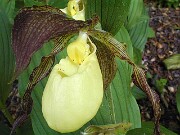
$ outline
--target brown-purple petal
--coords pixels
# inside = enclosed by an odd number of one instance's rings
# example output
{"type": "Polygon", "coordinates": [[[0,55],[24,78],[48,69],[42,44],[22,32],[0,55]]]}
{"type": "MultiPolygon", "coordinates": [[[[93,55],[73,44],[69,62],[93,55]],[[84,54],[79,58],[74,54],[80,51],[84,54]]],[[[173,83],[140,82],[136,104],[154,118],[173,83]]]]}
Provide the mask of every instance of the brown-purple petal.
{"type": "Polygon", "coordinates": [[[97,56],[100,67],[102,73],[103,79],[103,86],[105,91],[114,78],[116,73],[117,67],[116,61],[115,60],[115,56],[113,52],[104,44],[98,41],[99,40],[92,39],[93,43],[96,45],[97,49],[97,56]]]}
{"type": "Polygon", "coordinates": [[[85,28],[92,24],[91,20],[83,22],[84,21],[77,21],[67,17],[61,10],[48,6],[36,7],[38,6],[34,7],[23,8],[16,17],[14,23],[14,24],[12,32],[12,45],[16,60],[16,69],[14,75],[14,77],[16,77],[27,67],[34,52],[35,52],[41,48],[43,44],[53,38],[67,34],[74,33],[78,32],[80,29],[85,28]]]}

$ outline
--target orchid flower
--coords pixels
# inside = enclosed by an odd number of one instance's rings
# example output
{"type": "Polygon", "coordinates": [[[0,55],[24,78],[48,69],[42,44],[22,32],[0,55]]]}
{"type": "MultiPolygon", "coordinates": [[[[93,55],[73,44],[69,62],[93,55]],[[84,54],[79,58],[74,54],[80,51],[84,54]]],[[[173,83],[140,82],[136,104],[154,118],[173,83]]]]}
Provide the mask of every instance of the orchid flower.
{"type": "MultiPolygon", "coordinates": [[[[45,119],[50,127],[55,130],[63,133],[76,131],[93,118],[96,114],[101,104],[103,95],[103,81],[101,72],[100,68],[96,54],[96,47],[88,37],[87,32],[80,31],[77,39],[67,46],[67,52],[68,55],[65,59],[61,59],[59,63],[55,65],[51,73],[42,96],[42,111],[45,119]]],[[[68,13],[75,19],[84,20],[85,16],[81,15],[83,11],[79,11],[78,0],[72,0],[68,2],[68,7],[64,9],[66,9],[66,13],[68,13]]]]}
{"type": "Polygon", "coordinates": [[[102,76],[98,61],[96,54],[96,46],[88,38],[86,33],[80,32],[78,37],[75,41],[68,45],[67,51],[68,55],[65,59],[61,59],[59,63],[55,65],[51,73],[43,93],[42,102],[42,111],[45,119],[50,127],[55,130],[63,133],[76,131],[93,118],[96,114],[101,104],[103,95],[103,83],[102,76]],[[87,40],[89,40],[89,44],[87,44],[87,40]]]}
{"type": "Polygon", "coordinates": [[[78,37],[75,41],[68,45],[67,51],[68,55],[65,59],[61,59],[59,63],[55,65],[51,73],[45,88],[42,99],[42,110],[44,117],[51,128],[55,130],[63,133],[76,131],[93,118],[96,114],[101,104],[103,95],[103,83],[102,76],[98,61],[96,54],[96,46],[89,40],[89,44],[87,44],[87,34],[83,32],[80,32],[78,37]]]}
{"type": "MultiPolygon", "coordinates": [[[[80,0],[69,0],[67,7],[62,10],[48,6],[32,7],[22,9],[18,14],[15,19],[12,36],[13,38],[12,42],[16,60],[16,67],[14,75],[14,78],[18,76],[28,65],[32,54],[42,47],[43,43],[52,39],[54,41],[55,45],[51,52],[48,56],[42,57],[40,65],[34,69],[30,77],[26,92],[23,97],[22,107],[24,114],[18,118],[13,126],[13,130],[26,119],[32,110],[33,102],[31,95],[33,89],[38,82],[50,74],[50,75],[43,93],[42,100],[42,112],[44,117],[50,128],[51,128],[59,132],[66,133],[76,131],[93,118],[96,114],[101,104],[103,97],[103,92],[108,86],[114,78],[117,69],[116,65],[115,56],[129,63],[133,68],[133,72],[132,76],[134,84],[143,90],[147,95],[153,106],[155,121],[155,130],[154,134],[160,134],[159,127],[160,112],[159,99],[158,95],[152,90],[147,83],[144,71],[135,64],[130,58],[126,52],[126,47],[115,39],[110,33],[102,30],[95,29],[95,27],[98,22],[97,16],[89,20],[85,20],[85,7],[80,0]],[[64,49],[67,46],[67,54],[66,58],[61,59],[60,62],[53,67],[55,60],[55,55],[64,49]],[[70,39],[76,34],[79,34],[77,38],[69,44],[70,39]]],[[[108,126],[103,127],[103,133],[108,127],[108,126]]],[[[119,127],[119,125],[115,125],[115,127],[119,127]]]]}

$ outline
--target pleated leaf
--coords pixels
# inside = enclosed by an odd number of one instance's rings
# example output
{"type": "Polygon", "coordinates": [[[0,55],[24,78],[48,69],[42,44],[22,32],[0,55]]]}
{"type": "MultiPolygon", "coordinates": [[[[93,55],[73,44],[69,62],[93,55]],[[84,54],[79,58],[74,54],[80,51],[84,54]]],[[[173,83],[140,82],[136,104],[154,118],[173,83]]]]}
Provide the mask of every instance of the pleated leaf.
{"type": "Polygon", "coordinates": [[[163,59],[163,63],[167,66],[166,67],[168,70],[173,69],[180,69],[180,54],[175,54],[171,56],[164,60],[163,59]]]}
{"type": "Polygon", "coordinates": [[[126,22],[126,27],[131,38],[132,43],[134,48],[138,49],[142,52],[145,46],[145,44],[147,40],[149,33],[148,31],[150,30],[149,25],[149,17],[143,2],[143,0],[133,0],[131,3],[130,10],[128,16],[128,18],[126,22]]]}
{"type": "Polygon", "coordinates": [[[92,125],[85,129],[84,133],[82,134],[84,135],[88,135],[86,134],[91,135],[103,134],[101,133],[105,134],[109,134],[122,135],[126,134],[127,130],[131,127],[131,124],[129,123],[119,123],[121,124],[116,124],[102,125],[98,126],[94,125],[92,125]]]}
{"type": "MultiPolygon", "coordinates": [[[[154,126],[152,122],[143,122],[142,124],[142,128],[139,128],[131,130],[127,132],[127,135],[152,135],[153,134],[153,130],[154,126]]],[[[162,135],[177,135],[177,134],[173,132],[162,126],[160,126],[161,132],[162,135]]]]}
{"type": "Polygon", "coordinates": [[[130,6],[128,15],[126,24],[126,28],[130,29],[132,26],[136,24],[140,17],[141,17],[144,6],[143,8],[143,0],[132,0],[130,6]]]}
{"type": "Polygon", "coordinates": [[[10,134],[10,130],[8,126],[7,126],[2,122],[0,122],[0,130],[2,135],[9,135],[10,134]]]}
{"type": "Polygon", "coordinates": [[[180,115],[180,86],[178,86],[178,89],[176,93],[176,98],[177,108],[180,115]]]}
{"type": "Polygon", "coordinates": [[[131,90],[132,93],[136,100],[147,98],[146,94],[140,89],[136,86],[133,86],[131,90]]]}
{"type": "Polygon", "coordinates": [[[31,0],[24,0],[24,5],[28,7],[31,7],[35,5],[38,6],[42,6],[46,4],[45,1],[41,1],[31,0]]]}
{"type": "Polygon", "coordinates": [[[24,124],[23,122],[23,125],[19,128],[17,133],[15,134],[20,135],[34,135],[31,122],[29,118],[24,124]]]}
{"type": "Polygon", "coordinates": [[[68,0],[61,0],[61,2],[58,0],[48,0],[48,5],[50,5],[54,7],[56,7],[62,9],[66,7],[68,2],[68,0]]]}
{"type": "Polygon", "coordinates": [[[124,23],[127,17],[130,5],[131,0],[85,0],[86,2],[86,18],[90,18],[95,14],[99,16],[102,27],[102,29],[111,33],[114,35],[119,31],[121,27],[124,23]]]}
{"type": "Polygon", "coordinates": [[[53,38],[67,34],[78,32],[80,29],[85,28],[91,24],[91,21],[84,22],[82,21],[76,21],[67,17],[61,10],[47,6],[43,6],[41,7],[37,7],[23,8],[16,17],[15,20],[12,32],[13,43],[12,41],[13,50],[15,54],[16,62],[16,68],[15,72],[14,77],[16,77],[26,68],[30,61],[30,59],[34,52],[41,48],[43,44],[53,38]]]}
{"type": "Polygon", "coordinates": [[[8,18],[11,24],[12,22],[13,24],[14,14],[15,4],[15,0],[0,0],[0,4],[2,8],[3,7],[4,8],[8,18]]]}
{"type": "MultiPolygon", "coordinates": [[[[114,103],[115,109],[114,107],[116,114],[116,118],[117,122],[123,121],[124,122],[129,122],[132,124],[131,128],[137,128],[141,127],[141,120],[139,108],[137,103],[135,99],[130,90],[131,90],[131,88],[130,83],[131,85],[132,66],[130,65],[125,61],[118,59],[117,60],[118,69],[115,78],[112,83],[111,85],[114,103]]],[[[126,44],[126,48],[127,54],[131,57],[129,58],[133,58],[133,50],[131,41],[128,33],[124,26],[122,27],[115,37],[120,42],[125,42],[126,44]]]]}
{"type": "Polygon", "coordinates": [[[1,66],[0,73],[0,103],[1,101],[4,105],[9,93],[12,86],[12,84],[9,84],[10,81],[12,77],[12,74],[14,70],[14,58],[11,46],[11,29],[12,25],[11,25],[9,20],[8,17],[7,13],[5,11],[6,9],[0,5],[0,68],[1,66]]]}

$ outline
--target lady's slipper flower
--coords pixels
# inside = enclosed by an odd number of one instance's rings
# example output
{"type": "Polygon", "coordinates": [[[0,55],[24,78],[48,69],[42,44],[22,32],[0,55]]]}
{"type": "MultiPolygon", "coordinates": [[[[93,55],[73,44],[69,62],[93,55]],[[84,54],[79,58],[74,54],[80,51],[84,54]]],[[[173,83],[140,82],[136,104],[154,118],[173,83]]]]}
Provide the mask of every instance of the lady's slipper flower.
{"type": "MultiPolygon", "coordinates": [[[[103,95],[103,81],[101,72],[100,68],[96,54],[96,47],[91,41],[88,36],[85,32],[80,31],[78,38],[67,47],[67,52],[68,56],[64,59],[60,60],[59,64],[55,65],[51,73],[45,88],[42,99],[42,110],[44,117],[51,128],[59,132],[65,133],[68,132],[72,132],[77,130],[94,117],[98,110],[102,101],[103,95]]],[[[68,7],[62,10],[73,18],[77,20],[85,20],[84,13],[84,9],[79,10],[79,4],[80,0],[70,0],[68,3],[68,7]]]]}
{"type": "Polygon", "coordinates": [[[33,54],[35,52],[42,47],[43,43],[52,39],[54,40],[55,46],[48,56],[42,57],[40,65],[34,69],[30,76],[29,81],[21,106],[24,113],[14,121],[12,132],[28,117],[32,109],[33,101],[31,95],[33,89],[38,82],[48,75],[54,63],[56,54],[65,48],[66,44],[73,35],[78,32],[86,29],[88,34],[97,45],[97,52],[96,47],[87,36],[86,32],[80,32],[79,37],[72,43],[68,46],[67,50],[68,56],[60,61],[53,69],[51,73],[43,94],[42,101],[42,111],[45,119],[50,127],[55,130],[63,133],[77,130],[95,116],[102,101],[103,93],[103,88],[106,89],[114,77],[117,69],[116,65],[115,56],[116,56],[132,65],[133,69],[133,75],[132,73],[133,82],[147,94],[153,106],[155,119],[155,134],[159,133],[160,108],[158,95],[150,88],[146,81],[146,78],[143,70],[134,64],[129,57],[125,50],[125,46],[118,42],[110,33],[92,28],[98,23],[97,18],[85,21],[84,12],[84,7],[81,0],[69,0],[67,8],[60,11],[59,9],[49,6],[31,7],[23,8],[16,17],[14,23],[12,36],[13,38],[13,51],[15,52],[16,60],[16,68],[14,78],[18,76],[28,65],[33,54]],[[75,21],[63,14],[65,13],[75,19],[75,21]],[[84,20],[82,21],[76,21],[78,20],[84,20]]]}
{"type": "Polygon", "coordinates": [[[68,55],[65,59],[61,59],[59,63],[53,69],[51,73],[45,88],[42,99],[42,111],[45,119],[50,127],[55,130],[63,133],[76,131],[95,116],[99,108],[102,101],[103,95],[103,83],[102,76],[97,57],[96,56],[96,47],[90,40],[85,32],[80,32],[78,38],[68,46],[67,51],[68,55]]]}

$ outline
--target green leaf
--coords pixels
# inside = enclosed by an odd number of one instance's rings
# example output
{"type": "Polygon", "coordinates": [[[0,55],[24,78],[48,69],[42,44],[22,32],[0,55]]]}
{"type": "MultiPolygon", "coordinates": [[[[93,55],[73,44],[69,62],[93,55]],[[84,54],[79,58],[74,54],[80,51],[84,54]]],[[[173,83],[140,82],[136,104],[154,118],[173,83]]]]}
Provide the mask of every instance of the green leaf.
{"type": "Polygon", "coordinates": [[[128,15],[128,19],[127,20],[126,25],[125,27],[127,28],[131,38],[133,47],[134,47],[140,50],[141,51],[143,51],[146,42],[148,37],[149,23],[149,17],[145,7],[144,8],[143,0],[133,0],[130,7],[130,11],[128,15]]]}
{"type": "Polygon", "coordinates": [[[131,124],[129,123],[117,123],[119,124],[114,124],[102,125],[98,126],[94,125],[92,125],[86,128],[85,131],[81,134],[86,135],[105,134],[121,135],[122,135],[126,134],[127,130],[131,127],[131,124]]]}
{"type": "MultiPolygon", "coordinates": [[[[116,75],[112,83],[112,90],[113,100],[115,108],[116,116],[116,122],[128,122],[132,123],[132,128],[137,128],[141,127],[141,120],[139,108],[137,103],[135,99],[130,90],[131,90],[131,85],[130,87],[131,82],[132,68],[133,67],[126,62],[118,59],[117,62],[118,66],[118,70],[116,75]]],[[[133,57],[133,50],[131,41],[128,33],[124,26],[123,26],[115,37],[118,40],[121,42],[125,42],[127,45],[127,52],[132,59],[133,57]]]]}
{"type": "Polygon", "coordinates": [[[8,16],[9,20],[11,23],[12,25],[13,23],[14,17],[15,13],[14,15],[15,4],[15,0],[9,0],[6,7],[6,12],[8,16]]]}
{"type": "MultiPolygon", "coordinates": [[[[154,126],[152,122],[143,122],[142,124],[142,128],[139,128],[131,130],[127,132],[127,135],[152,135],[153,133],[154,126]]],[[[162,126],[160,126],[161,132],[161,134],[168,135],[177,135],[177,134],[169,130],[162,126]]]]}
{"type": "MultiPolygon", "coordinates": [[[[164,133],[166,135],[177,135],[177,134],[173,132],[161,125],[160,124],[161,133],[164,133]]],[[[154,127],[154,126],[153,122],[143,122],[142,124],[142,128],[147,128],[152,130],[150,131],[153,131],[154,127]]],[[[151,133],[152,133],[153,132],[151,132],[151,133]]]]}
{"type": "Polygon", "coordinates": [[[178,89],[176,94],[176,98],[177,108],[180,115],[180,86],[178,86],[178,89]]]}
{"type": "Polygon", "coordinates": [[[14,57],[12,52],[11,43],[11,27],[12,27],[9,20],[4,8],[0,6],[0,64],[1,68],[0,73],[1,78],[0,79],[0,99],[3,104],[4,104],[9,94],[10,90],[12,86],[12,84],[9,84],[10,80],[11,79],[14,68],[14,57]]]}
{"type": "Polygon", "coordinates": [[[5,125],[5,123],[0,122],[0,130],[2,135],[9,135],[10,134],[10,130],[8,126],[5,125]]]}
{"type": "Polygon", "coordinates": [[[54,7],[56,7],[62,9],[66,7],[68,2],[68,0],[60,0],[62,1],[56,0],[49,0],[48,3],[48,5],[50,5],[54,7]]]}
{"type": "Polygon", "coordinates": [[[148,38],[152,38],[155,37],[155,31],[150,27],[148,27],[148,38]]]}
{"type": "Polygon", "coordinates": [[[102,27],[102,29],[111,33],[114,35],[119,31],[121,27],[124,23],[126,19],[128,13],[131,0],[86,0],[86,18],[90,18],[94,15],[97,14],[99,17],[102,27]]]}
{"type": "Polygon", "coordinates": [[[134,62],[138,65],[143,65],[141,64],[142,62],[142,51],[135,47],[133,49],[134,58],[133,56],[134,60],[134,62]]]}
{"type": "Polygon", "coordinates": [[[23,124],[17,131],[17,135],[34,135],[31,123],[30,119],[28,119],[28,121],[27,119],[25,123],[23,123],[23,124]]]}
{"type": "Polygon", "coordinates": [[[24,5],[28,7],[32,7],[33,5],[40,6],[46,5],[46,3],[42,1],[40,2],[36,0],[24,0],[24,5]]]}
{"type": "Polygon", "coordinates": [[[2,8],[4,8],[5,11],[7,15],[10,22],[12,23],[13,22],[14,14],[15,4],[15,0],[0,0],[0,4],[2,8]]]}
{"type": "Polygon", "coordinates": [[[167,68],[168,69],[179,69],[180,67],[180,54],[175,54],[171,56],[163,61],[165,64],[167,68]]]}
{"type": "Polygon", "coordinates": [[[132,0],[131,2],[129,11],[126,24],[126,26],[129,30],[133,25],[135,25],[136,22],[137,24],[138,19],[141,17],[143,9],[143,0],[132,0]]]}
{"type": "MultiPolygon", "coordinates": [[[[128,18],[126,24],[126,29],[127,27],[132,42],[133,48],[136,48],[143,52],[148,35],[149,21],[149,17],[147,12],[146,9],[143,4],[143,0],[134,0],[131,4],[130,9],[130,13],[129,11],[128,18]]],[[[151,102],[153,106],[155,120],[154,124],[156,125],[155,127],[154,134],[159,134],[159,120],[161,115],[160,111],[160,107],[159,103],[160,101],[159,97],[156,92],[151,89],[146,80],[145,72],[142,69],[135,65],[133,69],[133,76],[132,76],[134,84],[140,88],[147,94],[148,98],[151,102]]]]}
{"type": "Polygon", "coordinates": [[[132,93],[136,100],[142,99],[147,97],[145,93],[140,89],[136,86],[133,86],[131,90],[132,93]]]}
{"type": "Polygon", "coordinates": [[[163,89],[165,86],[167,82],[167,79],[158,79],[160,80],[156,80],[155,87],[156,85],[157,90],[161,93],[163,93],[163,89]]]}

